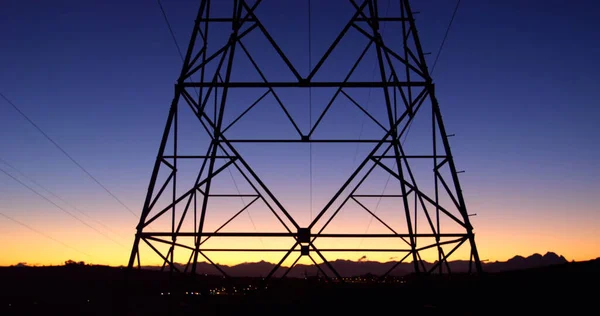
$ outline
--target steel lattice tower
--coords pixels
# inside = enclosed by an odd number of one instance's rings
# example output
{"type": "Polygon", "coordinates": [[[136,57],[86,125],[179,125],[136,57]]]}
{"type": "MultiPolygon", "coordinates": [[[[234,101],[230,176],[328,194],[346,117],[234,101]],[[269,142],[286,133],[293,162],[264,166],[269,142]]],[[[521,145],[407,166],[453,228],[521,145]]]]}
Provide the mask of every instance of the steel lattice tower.
{"type": "MultiPolygon", "coordinates": [[[[470,222],[445,127],[408,0],[401,0],[384,10],[377,0],[351,0],[338,3],[351,11],[349,19],[304,75],[297,64],[284,51],[260,19],[261,1],[229,0],[226,16],[215,13],[215,7],[225,1],[202,0],[180,73],[137,229],[128,267],[141,266],[140,246],[145,245],[171,270],[195,274],[200,260],[211,262],[212,253],[259,252],[281,254],[279,262],[266,278],[288,271],[303,257],[315,263],[323,275],[341,277],[327,258],[331,252],[389,252],[399,254],[398,263],[411,260],[416,273],[450,273],[448,259],[457,249],[467,248],[466,254],[478,273],[482,270],[470,222]],[[370,147],[341,184],[305,226],[280,201],[270,185],[253,167],[239,148],[251,145],[255,153],[268,144],[304,145],[311,144],[350,144],[370,147]],[[346,138],[318,137],[330,112],[344,106],[357,110],[375,129],[372,139],[352,137],[357,133],[350,133],[346,138]],[[350,205],[358,208],[387,231],[378,233],[328,232],[327,227],[350,205]],[[292,127],[293,135],[269,134],[270,129],[243,129],[244,120],[264,102],[274,104],[285,124],[292,127]],[[280,229],[246,231],[226,230],[228,225],[251,207],[260,204],[273,215],[280,229]],[[282,95],[298,91],[316,93],[320,88],[327,97],[305,128],[297,114],[308,107],[308,103],[295,97],[292,107],[282,95]],[[208,227],[207,220],[212,214],[222,212],[218,201],[230,198],[243,200],[243,207],[219,225],[208,227]],[[320,240],[344,240],[349,238],[368,240],[393,240],[380,247],[348,248],[319,246],[320,240]],[[392,187],[379,194],[361,192],[375,172],[386,174],[392,187]],[[415,120],[423,122],[429,138],[418,138],[414,148],[404,144],[415,120]],[[400,216],[402,220],[386,221],[372,206],[374,200],[390,201],[391,216],[400,216]],[[372,105],[361,103],[357,94],[367,92],[380,95],[372,105]],[[361,76],[358,69],[369,58],[375,75],[361,76]],[[435,263],[425,266],[421,255],[427,251],[435,251],[435,263]],[[234,179],[234,172],[238,178],[231,187],[238,191],[232,194],[219,179],[234,179]],[[351,48],[357,49],[356,57],[340,58],[335,54],[347,52],[351,48]],[[219,238],[228,246],[208,247],[205,242],[219,238]],[[241,237],[245,241],[231,247],[227,239],[241,237]],[[252,240],[260,240],[260,247],[249,248],[243,245],[252,240]],[[278,239],[276,249],[263,244],[270,239],[278,239]],[[287,259],[293,261],[288,270],[278,270],[287,259]],[[262,41],[258,50],[250,50],[251,41],[262,41]],[[272,51],[272,57],[260,58],[262,53],[272,51]],[[242,130],[236,134],[231,131],[239,124],[242,130]],[[385,33],[382,29],[384,22],[390,27],[385,33]],[[343,44],[350,37],[350,47],[343,44]],[[262,136],[251,136],[259,130],[262,136]],[[281,67],[271,66],[278,61],[281,67]]],[[[275,120],[271,111],[264,124],[275,120]]],[[[359,126],[345,126],[355,131],[359,126]]]]}

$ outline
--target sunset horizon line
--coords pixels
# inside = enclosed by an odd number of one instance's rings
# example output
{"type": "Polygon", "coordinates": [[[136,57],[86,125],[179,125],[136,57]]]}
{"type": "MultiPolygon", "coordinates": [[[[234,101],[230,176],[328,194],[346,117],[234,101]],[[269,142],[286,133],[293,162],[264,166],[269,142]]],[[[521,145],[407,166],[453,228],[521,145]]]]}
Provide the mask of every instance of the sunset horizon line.
{"type": "MultiPolygon", "coordinates": [[[[50,264],[37,263],[19,262],[9,265],[0,265],[0,268],[17,267],[57,267],[66,266],[69,261],[75,264],[82,264],[89,266],[98,266],[118,268],[127,268],[127,264],[116,265],[114,264],[99,264],[82,260],[67,259],[62,264],[58,264],[48,263],[50,264]]],[[[584,259],[569,259],[558,253],[553,251],[546,251],[545,253],[535,252],[528,255],[516,254],[509,258],[504,260],[494,259],[496,260],[482,259],[481,264],[487,264],[507,262],[517,257],[528,258],[536,255],[545,256],[548,254],[553,254],[559,257],[563,257],[568,262],[586,262],[600,259],[600,256],[596,257],[591,257],[584,259]]],[[[334,262],[343,261],[357,263],[363,262],[378,263],[382,263],[382,264],[399,261],[393,259],[385,260],[369,259],[368,257],[363,259],[361,258],[355,260],[346,258],[337,258],[332,260],[328,260],[328,262],[334,262]]],[[[222,266],[233,267],[246,264],[254,264],[261,263],[276,264],[277,260],[273,261],[263,259],[256,261],[242,261],[235,263],[221,263],[215,262],[216,265],[222,266]]],[[[463,258],[459,257],[453,260],[449,260],[448,262],[459,262],[464,261],[468,262],[469,258],[463,258]]],[[[159,267],[163,264],[158,263],[152,264],[142,265],[142,267],[159,267]]],[[[422,262],[429,263],[436,263],[438,260],[429,261],[427,260],[421,260],[422,262]]],[[[407,264],[413,263],[413,260],[405,260],[401,262],[407,264]]],[[[198,261],[199,263],[214,265],[207,261],[198,261]]],[[[185,265],[185,263],[175,262],[175,265],[185,265]]],[[[288,264],[282,264],[281,267],[289,268],[288,264]]]]}

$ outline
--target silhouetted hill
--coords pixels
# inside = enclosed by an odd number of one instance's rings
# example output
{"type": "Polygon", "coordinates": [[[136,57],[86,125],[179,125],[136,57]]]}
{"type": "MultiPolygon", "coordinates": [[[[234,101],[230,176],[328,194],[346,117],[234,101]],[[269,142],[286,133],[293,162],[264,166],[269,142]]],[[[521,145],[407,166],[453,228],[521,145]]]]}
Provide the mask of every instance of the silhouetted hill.
{"type": "MultiPolygon", "coordinates": [[[[562,255],[560,256],[552,252],[547,252],[545,255],[535,254],[525,257],[518,255],[504,262],[499,262],[483,263],[483,269],[487,272],[496,272],[534,268],[566,263],[568,262],[562,255]]],[[[379,275],[383,275],[397,264],[397,261],[382,262],[374,261],[363,261],[338,260],[329,262],[342,277],[346,277],[370,274],[379,275]]],[[[260,262],[246,263],[230,266],[224,265],[218,265],[224,272],[231,276],[240,277],[264,277],[273,269],[274,264],[263,261],[260,262]]],[[[298,264],[286,275],[289,277],[301,278],[307,276],[316,276],[320,273],[319,268],[313,265],[306,265],[298,264]]],[[[411,274],[414,270],[413,262],[399,264],[389,275],[400,276],[411,274]]],[[[467,272],[469,269],[469,261],[463,260],[450,261],[448,265],[452,272],[467,272]]],[[[207,274],[220,274],[217,268],[207,263],[198,263],[196,272],[207,274]]],[[[424,266],[429,271],[437,262],[423,262],[419,263],[421,270],[424,266]]],[[[284,274],[287,268],[280,268],[274,275],[279,276],[284,274]]],[[[330,274],[330,270],[325,264],[321,264],[320,268],[330,274]]],[[[153,270],[160,269],[160,267],[144,267],[153,270]]],[[[181,269],[186,268],[182,265],[176,265],[181,269]]],[[[444,269],[448,268],[444,265],[444,269]]]]}
{"type": "Polygon", "coordinates": [[[541,267],[553,265],[566,263],[568,262],[562,255],[560,256],[552,252],[547,252],[544,256],[536,253],[526,258],[521,256],[516,256],[512,258],[505,262],[500,262],[488,263],[484,265],[486,272],[496,272],[513,270],[517,270],[541,267]]]}
{"type": "MultiPolygon", "coordinates": [[[[581,262],[570,262],[487,274],[483,277],[466,274],[455,274],[443,277],[405,278],[406,282],[349,282],[339,283],[310,278],[306,280],[297,278],[277,280],[262,289],[261,278],[225,278],[218,276],[199,276],[192,283],[187,275],[164,273],[146,269],[132,272],[125,283],[125,268],[116,267],[81,265],[41,267],[28,267],[24,266],[0,267],[0,315],[186,315],[200,312],[204,315],[228,315],[255,314],[259,315],[304,314],[333,310],[338,314],[356,315],[358,311],[367,310],[374,315],[382,315],[401,306],[403,311],[414,310],[417,315],[479,315],[492,308],[495,315],[551,315],[564,310],[570,315],[586,314],[597,307],[595,287],[600,283],[600,259],[581,262]],[[229,287],[229,295],[212,295],[209,290],[229,287]],[[230,289],[250,288],[254,289],[242,295],[233,294],[230,289]]],[[[529,264],[540,264],[563,261],[560,256],[549,254],[514,258],[506,262],[529,264]]],[[[341,269],[352,268],[361,271],[384,267],[391,263],[359,262],[340,260],[333,262],[341,269]]],[[[261,273],[273,265],[265,262],[257,262],[228,267],[229,271],[261,273]]],[[[198,268],[207,268],[208,264],[199,264],[198,268]]],[[[497,262],[485,265],[500,267],[497,262]]],[[[462,261],[455,264],[465,265],[462,261]]]]}

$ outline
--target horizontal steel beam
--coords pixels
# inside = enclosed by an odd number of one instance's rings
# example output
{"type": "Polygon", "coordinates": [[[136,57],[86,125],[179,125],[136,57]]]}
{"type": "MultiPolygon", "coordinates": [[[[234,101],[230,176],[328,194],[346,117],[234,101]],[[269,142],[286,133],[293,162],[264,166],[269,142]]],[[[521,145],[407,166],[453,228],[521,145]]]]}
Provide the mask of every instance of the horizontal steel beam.
{"type": "Polygon", "coordinates": [[[399,22],[400,21],[411,21],[407,18],[397,17],[372,17],[370,18],[357,18],[353,21],[391,21],[389,22],[395,21],[399,22]]]}
{"type": "MultiPolygon", "coordinates": [[[[199,18],[198,21],[203,22],[228,22],[230,23],[234,21],[238,21],[238,19],[229,18],[223,17],[214,17],[212,18],[199,18]]],[[[251,22],[255,22],[256,20],[257,19],[250,18],[248,19],[246,19],[246,21],[251,22]]]]}
{"type": "MultiPolygon", "coordinates": [[[[212,248],[201,248],[200,250],[203,252],[289,252],[291,249],[254,249],[256,248],[248,249],[242,249],[238,248],[234,249],[212,248]]],[[[334,248],[322,249],[317,249],[321,252],[410,252],[412,249],[338,249],[334,248]]],[[[301,252],[301,249],[294,249],[290,252],[301,252]]]]}
{"type": "Polygon", "coordinates": [[[254,194],[209,194],[209,197],[260,197],[260,195],[254,194]]]}
{"type": "Polygon", "coordinates": [[[329,87],[330,88],[371,88],[394,87],[423,87],[427,85],[427,82],[415,82],[412,81],[408,82],[187,82],[181,83],[181,86],[186,87],[217,87],[240,88],[306,88],[311,87],[316,88],[320,87],[325,88],[329,87]]]}
{"type": "Polygon", "coordinates": [[[380,140],[358,139],[313,139],[309,140],[297,139],[228,139],[227,142],[232,143],[381,143],[391,143],[393,140],[380,140]]]}
{"type": "MultiPolygon", "coordinates": [[[[201,233],[187,232],[180,232],[176,233],[166,232],[143,232],[138,235],[143,238],[148,237],[172,236],[183,237],[194,237],[198,236],[203,237],[279,237],[298,237],[298,233],[278,232],[205,232],[201,233]]],[[[417,238],[424,237],[428,237],[432,238],[438,236],[442,238],[447,237],[465,237],[469,235],[465,233],[458,233],[454,234],[450,233],[444,234],[397,234],[390,233],[382,234],[312,234],[311,232],[310,237],[321,238],[386,238],[413,237],[417,238]]]]}
{"type": "Polygon", "coordinates": [[[444,155],[435,155],[437,156],[431,155],[403,155],[395,156],[389,155],[383,156],[379,155],[375,155],[371,157],[373,158],[371,159],[389,159],[394,158],[392,159],[401,158],[399,159],[405,158],[410,159],[414,158],[431,159],[435,158],[440,159],[444,159],[448,157],[444,155]]]}
{"type": "Polygon", "coordinates": [[[205,159],[209,158],[222,159],[230,159],[237,158],[233,156],[219,155],[212,156],[202,155],[179,155],[175,156],[171,155],[164,155],[163,158],[170,159],[176,158],[179,159],[205,159]]]}
{"type": "Polygon", "coordinates": [[[380,195],[374,194],[353,194],[355,195],[351,195],[351,197],[357,197],[355,198],[364,197],[375,197],[379,198],[386,197],[403,197],[403,195],[392,195],[378,194],[380,195]]]}

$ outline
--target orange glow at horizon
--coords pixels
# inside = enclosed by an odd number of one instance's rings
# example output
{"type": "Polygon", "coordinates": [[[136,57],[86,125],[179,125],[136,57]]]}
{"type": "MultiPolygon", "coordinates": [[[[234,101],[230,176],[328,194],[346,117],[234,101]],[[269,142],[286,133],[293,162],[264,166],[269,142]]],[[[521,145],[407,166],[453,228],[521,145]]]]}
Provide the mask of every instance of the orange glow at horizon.
{"type": "MultiPolygon", "coordinates": [[[[81,225],[76,225],[65,219],[53,221],[33,220],[28,224],[61,241],[89,255],[83,254],[37,234],[6,220],[0,219],[0,239],[1,249],[0,266],[7,266],[25,262],[29,265],[61,265],[67,260],[84,261],[88,263],[115,266],[125,266],[128,262],[134,235],[135,219],[126,217],[111,229],[119,234],[110,234],[119,244],[102,237],[97,233],[81,225]]],[[[491,262],[496,261],[505,261],[517,255],[528,256],[534,253],[544,254],[549,251],[562,255],[568,260],[583,261],[600,257],[600,236],[594,232],[597,225],[593,220],[583,223],[575,223],[558,218],[545,220],[535,227],[528,218],[520,219],[515,217],[486,219],[480,215],[474,222],[477,245],[481,259],[491,262]]],[[[206,255],[214,262],[225,265],[263,261],[276,263],[284,256],[283,252],[251,252],[238,253],[214,252],[206,255]]],[[[385,262],[400,259],[403,254],[366,252],[344,253],[329,252],[324,254],[328,261],[339,259],[356,261],[365,254],[369,261],[385,262]]],[[[356,247],[359,242],[355,239],[347,241],[317,239],[318,248],[333,248],[356,247]]],[[[255,248],[266,248],[289,249],[294,243],[284,237],[282,241],[270,241],[266,239],[253,243],[255,248]]],[[[229,236],[229,239],[213,240],[212,244],[206,243],[206,247],[221,248],[243,247],[244,242],[229,236]]],[[[159,265],[163,262],[158,255],[144,245],[141,255],[144,265],[159,265]]],[[[449,260],[468,259],[468,243],[464,243],[449,260]]],[[[190,253],[184,249],[176,251],[176,262],[186,262],[190,253]]],[[[361,248],[390,246],[389,242],[379,240],[380,244],[363,241],[361,248]]],[[[437,257],[434,252],[428,253],[424,252],[421,257],[427,261],[435,261],[437,257]]],[[[293,252],[282,265],[288,266],[298,257],[299,253],[293,252]]],[[[343,224],[350,226],[364,224],[361,220],[353,221],[346,219],[343,224]]],[[[298,262],[308,264],[308,259],[303,258],[298,262]]],[[[370,233],[383,232],[378,229],[371,229],[370,233]]],[[[409,256],[404,262],[411,262],[413,258],[409,256]]],[[[199,256],[199,261],[205,261],[199,256]]]]}

